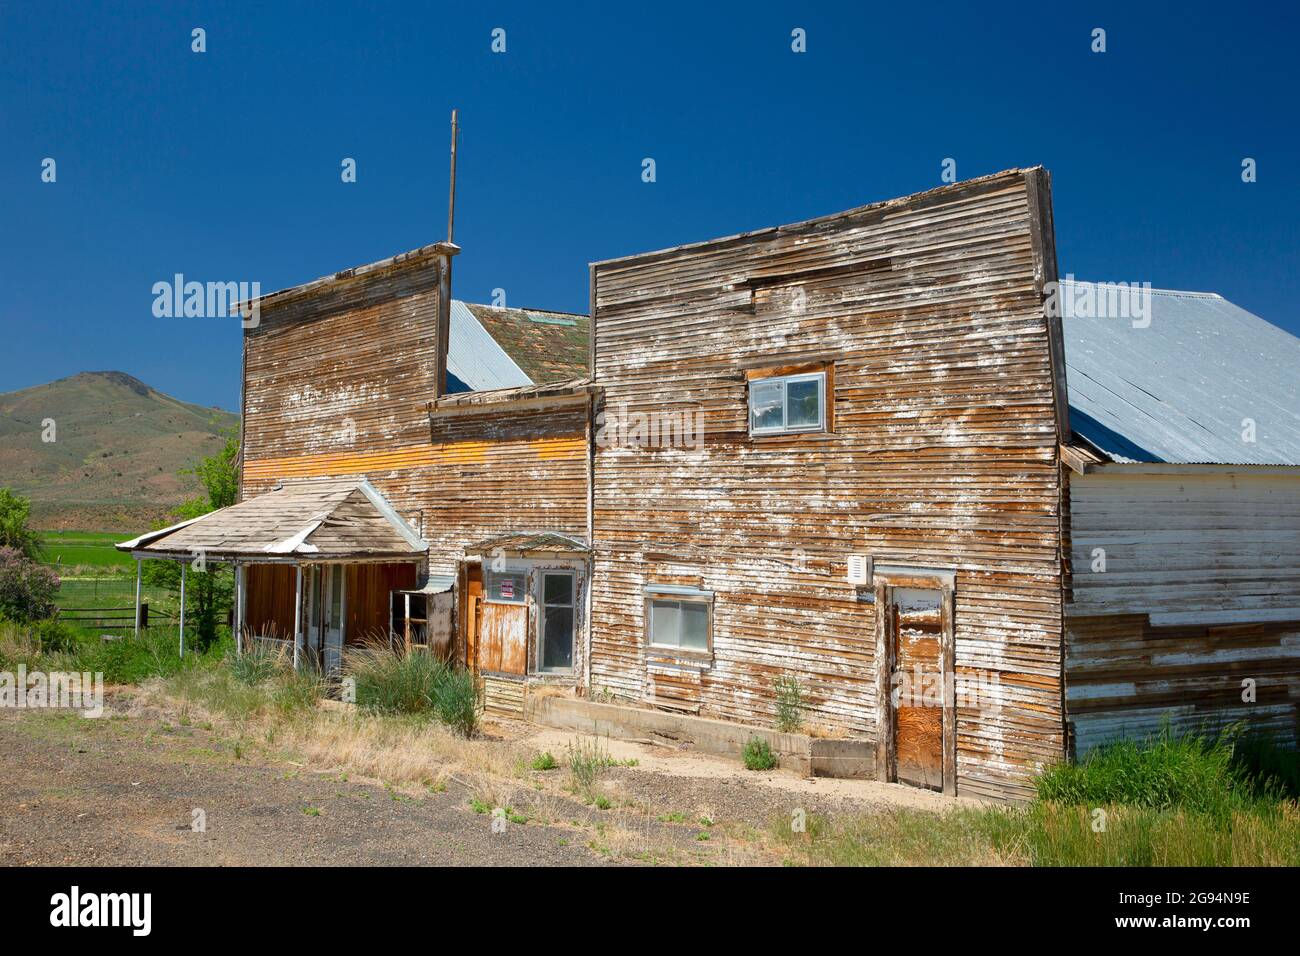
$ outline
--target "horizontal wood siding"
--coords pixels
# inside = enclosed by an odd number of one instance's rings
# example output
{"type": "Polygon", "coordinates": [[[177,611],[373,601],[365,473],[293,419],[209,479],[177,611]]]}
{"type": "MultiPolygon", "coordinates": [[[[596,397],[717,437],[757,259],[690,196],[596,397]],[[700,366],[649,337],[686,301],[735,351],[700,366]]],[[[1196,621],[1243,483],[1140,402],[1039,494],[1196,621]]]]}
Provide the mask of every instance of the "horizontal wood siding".
{"type": "MultiPolygon", "coordinates": [[[[260,326],[246,332],[245,439],[241,493],[245,497],[270,491],[280,479],[299,477],[366,477],[430,544],[429,567],[432,572],[453,572],[465,546],[513,531],[551,531],[587,536],[587,406],[581,403],[552,408],[503,402],[466,413],[428,412],[427,403],[433,401],[438,284],[437,260],[407,260],[385,271],[346,279],[280,303],[271,298],[263,307],[260,326]]],[[[363,631],[379,617],[368,611],[363,631]]]]}
{"type": "Polygon", "coordinates": [[[956,668],[994,672],[1001,681],[980,707],[962,708],[957,717],[959,792],[1024,796],[1035,768],[1062,755],[1060,496],[1053,364],[1037,285],[1046,267],[1034,254],[1039,196],[1021,172],[805,224],[594,266],[595,372],[606,414],[701,413],[705,429],[702,449],[596,444],[592,687],[726,719],[770,725],[775,715],[774,677],[793,673],[805,684],[812,723],[872,740],[876,738],[875,612],[845,580],[847,554],[864,551],[880,562],[956,569],[956,668]],[[829,364],[833,383],[833,433],[751,440],[747,432],[746,370],[803,363],[829,364]],[[716,591],[711,663],[646,653],[643,588],[664,583],[689,584],[716,591]]]}
{"type": "Polygon", "coordinates": [[[1143,475],[1104,472],[1069,476],[1072,540],[1072,599],[1067,608],[1067,708],[1076,755],[1122,736],[1141,737],[1158,732],[1166,719],[1176,731],[1214,731],[1239,720],[1295,746],[1300,695],[1300,474],[1187,466],[1183,474],[1143,475]],[[1243,681],[1254,681],[1255,700],[1243,700],[1243,681]]]}
{"type": "Polygon", "coordinates": [[[1070,476],[1073,590],[1070,615],[1150,614],[1174,624],[1258,619],[1300,620],[1300,467],[1293,473],[1252,474],[1248,467],[1231,474],[1207,467],[1202,474],[1144,475],[1098,473],[1070,476]],[[1097,550],[1104,552],[1104,571],[1098,560],[1097,550]]]}
{"type": "Polygon", "coordinates": [[[1284,744],[1295,748],[1300,737],[1300,621],[1194,626],[1152,627],[1145,615],[1115,615],[1103,617],[1068,618],[1067,704],[1075,754],[1080,757],[1098,745],[1121,737],[1140,738],[1159,732],[1166,720],[1175,732],[1215,732],[1237,721],[1277,737],[1284,744]],[[1244,699],[1250,681],[1253,685],[1254,701],[1244,699]]]}

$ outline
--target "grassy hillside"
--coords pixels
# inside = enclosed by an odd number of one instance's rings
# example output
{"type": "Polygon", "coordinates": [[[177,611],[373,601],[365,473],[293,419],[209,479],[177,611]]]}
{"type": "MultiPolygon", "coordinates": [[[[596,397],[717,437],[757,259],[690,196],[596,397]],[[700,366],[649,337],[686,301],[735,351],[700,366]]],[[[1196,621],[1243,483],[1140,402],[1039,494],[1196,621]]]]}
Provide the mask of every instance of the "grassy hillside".
{"type": "Polygon", "coordinates": [[[159,392],[123,372],[85,372],[50,383],[0,395],[0,482],[32,499],[34,527],[50,529],[144,530],[163,519],[171,508],[200,492],[199,482],[192,476],[179,477],[176,472],[221,449],[220,431],[238,425],[236,414],[183,402],[159,392]],[[42,442],[43,421],[54,420],[56,430],[54,442],[42,442]]]}

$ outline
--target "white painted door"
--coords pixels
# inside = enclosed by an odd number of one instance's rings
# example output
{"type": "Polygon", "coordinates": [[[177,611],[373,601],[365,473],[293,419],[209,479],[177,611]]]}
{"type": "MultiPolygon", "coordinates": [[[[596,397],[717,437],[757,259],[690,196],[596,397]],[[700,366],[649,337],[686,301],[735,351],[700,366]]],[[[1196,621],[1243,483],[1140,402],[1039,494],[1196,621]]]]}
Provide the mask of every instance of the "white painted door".
{"type": "Polygon", "coordinates": [[[326,673],[337,673],[341,668],[341,657],[344,638],[345,592],[345,579],[344,566],[336,564],[326,567],[324,575],[323,611],[324,643],[324,661],[326,673]]]}

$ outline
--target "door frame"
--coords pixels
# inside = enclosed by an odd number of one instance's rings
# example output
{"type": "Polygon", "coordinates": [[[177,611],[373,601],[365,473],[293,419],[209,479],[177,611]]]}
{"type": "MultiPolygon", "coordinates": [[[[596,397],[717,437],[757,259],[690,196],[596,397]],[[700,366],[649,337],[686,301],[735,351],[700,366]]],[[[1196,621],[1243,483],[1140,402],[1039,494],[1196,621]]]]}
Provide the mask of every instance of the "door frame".
{"type": "Polygon", "coordinates": [[[942,746],[942,793],[956,796],[956,709],[950,690],[955,684],[955,640],[954,619],[955,571],[948,569],[876,565],[873,576],[875,615],[877,698],[876,778],[883,782],[897,782],[897,759],[891,679],[895,658],[896,642],[892,633],[890,608],[892,588],[936,589],[940,595],[941,634],[940,641],[940,663],[943,681],[942,746]]]}
{"type": "Polygon", "coordinates": [[[577,569],[565,567],[538,567],[536,571],[535,599],[536,611],[534,662],[532,672],[541,675],[573,676],[578,660],[579,590],[580,578],[577,569]],[[570,604],[568,605],[572,612],[570,630],[570,666],[566,668],[545,669],[542,664],[544,649],[546,623],[545,580],[548,575],[567,576],[571,583],[570,604]]]}

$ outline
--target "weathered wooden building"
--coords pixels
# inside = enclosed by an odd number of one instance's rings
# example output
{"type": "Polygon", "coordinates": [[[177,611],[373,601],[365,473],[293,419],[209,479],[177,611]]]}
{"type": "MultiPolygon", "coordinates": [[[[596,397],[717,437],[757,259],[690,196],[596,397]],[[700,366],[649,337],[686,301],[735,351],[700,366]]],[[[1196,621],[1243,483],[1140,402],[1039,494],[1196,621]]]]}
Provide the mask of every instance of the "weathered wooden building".
{"type": "Polygon", "coordinates": [[[699,416],[703,440],[695,446],[625,439],[596,443],[592,688],[688,712],[770,726],[777,708],[776,678],[795,678],[802,687],[814,726],[874,742],[878,772],[892,778],[974,794],[1020,793],[1035,770],[1065,753],[1062,671],[1063,568],[1060,445],[1067,438],[1060,330],[1044,313],[1044,287],[1056,278],[1047,176],[1034,170],[1012,172],[811,221],[595,264],[592,269],[594,382],[601,390],[604,416],[699,416]],[[935,679],[978,691],[930,707],[935,679]],[[855,557],[872,559],[875,574],[854,584],[848,570],[855,557]],[[890,689],[921,673],[899,704],[890,689]]]}
{"type": "Polygon", "coordinates": [[[241,503],[183,527],[128,543],[139,556],[183,556],[200,546],[209,559],[237,563],[240,581],[237,613],[242,626],[256,634],[293,640],[298,650],[337,664],[330,650],[395,633],[418,643],[451,641],[470,662],[489,671],[576,683],[583,665],[588,527],[589,413],[586,316],[471,305],[450,299],[448,276],[455,246],[437,244],[265,296],[257,303],[260,314],[244,335],[241,503]],[[360,519],[324,506],[284,511],[286,496],[308,500],[337,493],[362,502],[372,525],[385,514],[393,534],[414,543],[400,555],[368,549],[360,519]],[[246,525],[252,510],[275,518],[243,535],[222,534],[231,523],[246,525]]]}
{"type": "Polygon", "coordinates": [[[1296,746],[1300,700],[1300,340],[1216,295],[1063,282],[1067,370],[1074,445],[1066,450],[1071,574],[1067,596],[1067,711],[1076,755],[1112,738],[1153,734],[1167,721],[1175,731],[1214,731],[1230,723],[1243,722],[1296,746]]]}
{"type": "Polygon", "coordinates": [[[489,705],[525,715],[530,687],[542,682],[587,706],[676,715],[682,737],[709,718],[766,731],[796,693],[810,732],[845,744],[855,772],[971,796],[1026,797],[1036,770],[1119,734],[1150,732],[1167,713],[1183,728],[1245,719],[1294,738],[1300,694],[1300,433],[1296,420],[1296,340],[1216,298],[1164,293],[1146,327],[1060,310],[1057,277],[1049,176],[1019,169],[814,220],[592,264],[589,317],[465,305],[450,298],[451,245],[439,244],[263,297],[258,325],[245,331],[241,504],[124,545],[138,555],[182,557],[194,549],[240,565],[239,619],[251,632],[280,634],[332,667],[348,645],[377,634],[447,644],[486,678],[489,705]],[[1258,440],[1233,443],[1245,417],[1258,421],[1258,440]]]}

